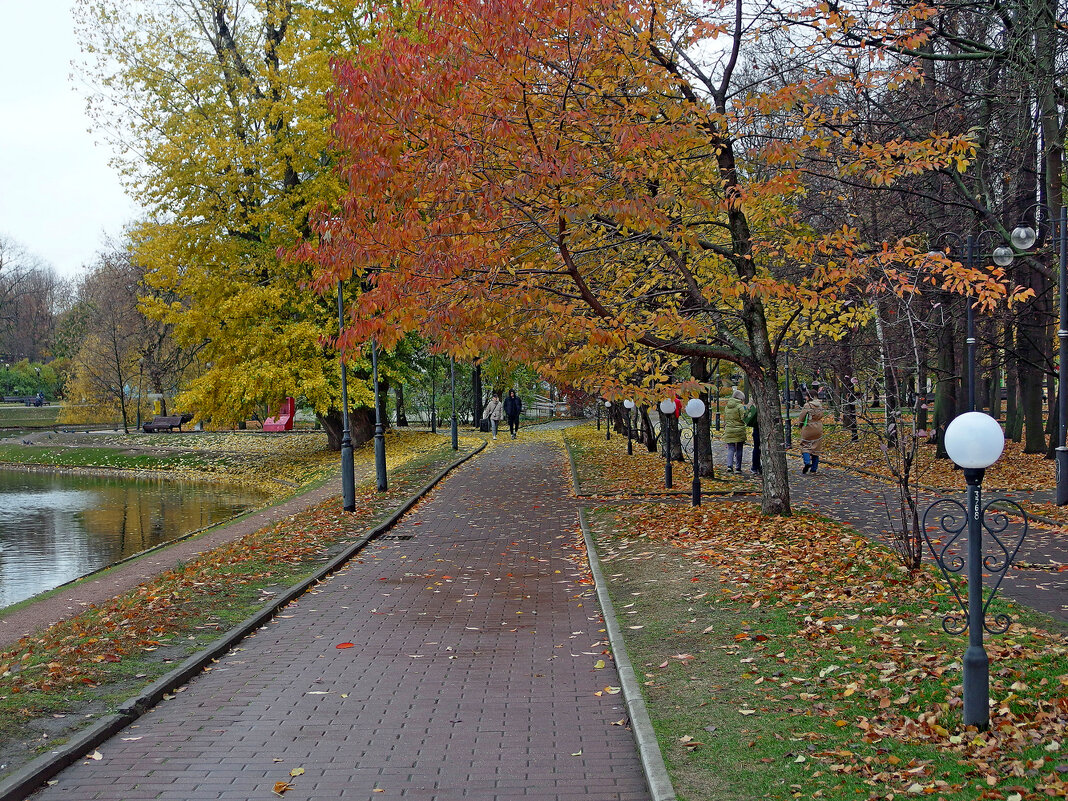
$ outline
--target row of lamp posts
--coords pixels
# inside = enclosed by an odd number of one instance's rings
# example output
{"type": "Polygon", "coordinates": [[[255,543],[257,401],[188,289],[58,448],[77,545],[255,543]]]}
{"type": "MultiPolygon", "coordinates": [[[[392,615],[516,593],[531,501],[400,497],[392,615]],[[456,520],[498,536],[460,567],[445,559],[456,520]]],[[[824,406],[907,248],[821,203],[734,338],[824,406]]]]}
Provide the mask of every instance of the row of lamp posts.
{"type": "MultiPolygon", "coordinates": [[[[706,404],[699,398],[691,398],[685,405],[685,411],[692,421],[694,434],[693,439],[693,465],[692,504],[697,507],[701,502],[701,493],[697,421],[706,412],[706,404]]],[[[626,424],[628,440],[627,449],[628,455],[633,455],[633,432],[638,414],[637,407],[633,400],[627,399],[622,402],[626,410],[626,424]]],[[[670,434],[665,426],[661,436],[665,460],[665,488],[672,489],[673,483],[670,434]]],[[[664,415],[674,414],[676,408],[674,399],[665,399],[660,402],[658,407],[664,415]]],[[[606,439],[610,439],[610,411],[612,403],[606,400],[604,404],[606,409],[606,439]]],[[[599,404],[597,413],[599,419],[599,404]]]]}
{"type": "MultiPolygon", "coordinates": [[[[340,356],[342,407],[341,472],[343,509],[347,512],[355,511],[354,457],[350,426],[346,363],[343,350],[340,356]]],[[[372,377],[374,397],[375,417],[374,447],[377,491],[384,492],[388,490],[384,429],[378,375],[378,360],[377,341],[372,338],[372,377]]],[[[452,408],[451,423],[451,445],[453,450],[458,450],[458,422],[456,406],[455,375],[455,359],[450,356],[450,381],[452,408]]],[[[339,281],[337,291],[339,332],[344,330],[343,282],[339,281]]],[[[432,413],[432,428],[436,429],[436,422],[432,413]]]]}

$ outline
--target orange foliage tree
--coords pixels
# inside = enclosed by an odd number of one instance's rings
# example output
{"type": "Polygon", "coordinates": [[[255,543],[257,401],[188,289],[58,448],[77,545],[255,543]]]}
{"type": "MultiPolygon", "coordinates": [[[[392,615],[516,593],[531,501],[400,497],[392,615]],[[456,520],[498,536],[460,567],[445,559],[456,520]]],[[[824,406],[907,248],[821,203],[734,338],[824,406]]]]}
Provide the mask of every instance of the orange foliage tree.
{"type": "MultiPolygon", "coordinates": [[[[863,86],[889,93],[915,76],[910,62],[883,57],[896,37],[913,48],[922,43],[923,6],[903,7],[879,20],[881,49],[837,46],[845,22],[836,6],[801,9],[792,17],[723,0],[647,2],[616,0],[422,0],[416,34],[383,35],[373,57],[336,65],[336,146],[347,189],[339,205],[322,211],[317,228],[322,236],[297,253],[318,263],[321,288],[356,273],[368,283],[341,338],[355,343],[373,336],[387,346],[415,328],[458,355],[499,351],[592,392],[653,402],[672,381],[662,370],[644,370],[640,385],[626,366],[650,351],[685,360],[727,359],[744,370],[757,403],[764,450],[763,512],[789,514],[790,504],[778,387],[777,349],[792,320],[821,304],[848,318],[847,294],[876,279],[913,292],[899,266],[919,257],[907,241],[867,243],[848,225],[822,230],[799,211],[811,170],[878,187],[933,169],[964,169],[974,148],[968,137],[932,134],[925,139],[867,143],[840,98],[863,86]],[[800,37],[792,69],[779,75],[755,74],[742,56],[762,38],[800,37]]],[[[963,275],[959,263],[938,264],[938,281],[973,286],[989,298],[1005,292],[996,275],[963,275]]]]}

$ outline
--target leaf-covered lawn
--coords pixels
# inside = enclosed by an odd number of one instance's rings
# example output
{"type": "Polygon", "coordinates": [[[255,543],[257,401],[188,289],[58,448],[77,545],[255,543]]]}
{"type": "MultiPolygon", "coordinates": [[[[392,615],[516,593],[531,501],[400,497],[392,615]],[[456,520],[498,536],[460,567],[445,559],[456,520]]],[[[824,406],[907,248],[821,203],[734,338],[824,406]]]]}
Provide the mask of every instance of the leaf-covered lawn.
{"type": "MultiPolygon", "coordinates": [[[[593,422],[565,429],[563,434],[577,473],[580,491],[585,494],[631,494],[635,495],[661,494],[667,491],[665,485],[665,462],[661,455],[649,452],[644,445],[634,442],[632,455],[627,454],[627,438],[613,432],[611,440],[607,440],[603,428],[599,432],[593,422]]],[[[759,492],[759,484],[748,474],[725,474],[721,464],[716,469],[716,478],[702,478],[702,491],[711,493],[738,492],[759,492]]],[[[690,492],[693,478],[692,463],[687,462],[672,462],[673,489],[681,493],[690,492]]]]}
{"type": "Polygon", "coordinates": [[[849,529],[812,515],[765,519],[751,503],[718,501],[696,508],[680,505],[598,510],[594,515],[604,567],[635,669],[642,679],[656,730],[683,798],[845,798],[1034,799],[1065,796],[1068,786],[1068,652],[1063,635],[1045,630],[1031,613],[1001,604],[1021,620],[1005,635],[990,638],[992,718],[990,732],[962,728],[960,660],[967,640],[943,633],[940,616],[951,609],[948,597],[931,573],[907,574],[888,551],[849,529]]]}

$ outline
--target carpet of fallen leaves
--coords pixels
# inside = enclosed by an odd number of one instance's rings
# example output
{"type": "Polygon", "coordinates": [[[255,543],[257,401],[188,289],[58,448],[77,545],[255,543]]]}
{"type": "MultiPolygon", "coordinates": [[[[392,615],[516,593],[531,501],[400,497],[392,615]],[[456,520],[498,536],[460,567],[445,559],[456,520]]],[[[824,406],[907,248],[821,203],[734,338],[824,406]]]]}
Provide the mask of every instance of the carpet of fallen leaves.
{"type": "MultiPolygon", "coordinates": [[[[657,453],[650,453],[643,444],[633,442],[633,454],[627,454],[627,438],[614,432],[611,439],[607,441],[603,427],[599,432],[593,422],[565,429],[563,433],[565,441],[572,454],[580,489],[583,494],[604,495],[650,495],[666,493],[664,457],[657,453]]],[[[759,483],[750,473],[725,474],[721,466],[717,469],[716,478],[702,478],[702,491],[708,493],[759,492],[759,483]]],[[[673,462],[673,489],[680,493],[690,492],[693,478],[692,463],[687,462],[673,462]]]]}
{"type": "Polygon", "coordinates": [[[763,635],[757,626],[741,628],[720,647],[743,657],[747,677],[764,692],[766,706],[740,710],[743,715],[778,714],[799,717],[813,715],[829,720],[841,737],[838,743],[814,734],[807,759],[819,761],[819,775],[847,777],[871,788],[869,798],[892,798],[896,795],[1017,800],[1068,797],[1068,652],[1063,636],[1015,623],[1008,634],[989,638],[991,726],[985,733],[961,724],[960,658],[966,643],[941,631],[941,615],[951,610],[947,596],[930,572],[907,573],[886,550],[855,532],[816,516],[801,514],[786,519],[762,517],[756,504],[720,501],[696,508],[682,506],[618,509],[616,528],[627,536],[605,541],[603,561],[640,558],[650,539],[677,545],[696,566],[691,602],[785,615],[793,623],[787,637],[763,635]],[[716,573],[722,596],[714,599],[701,582],[702,570],[716,573]],[[895,754],[901,744],[923,748],[904,758],[895,754]]]}
{"type": "MultiPolygon", "coordinates": [[[[1052,489],[1056,482],[1054,462],[1045,458],[1043,454],[1024,454],[1022,444],[1010,440],[1005,443],[1004,452],[997,462],[986,470],[983,482],[984,490],[1021,490],[1052,489]]],[[[892,475],[877,437],[862,433],[859,442],[852,442],[847,431],[834,429],[825,434],[824,453],[828,461],[863,469],[892,480],[892,475]]],[[[964,486],[963,475],[950,459],[935,459],[935,446],[925,441],[920,447],[912,473],[912,480],[924,485],[950,491],[960,491],[964,486]]]]}

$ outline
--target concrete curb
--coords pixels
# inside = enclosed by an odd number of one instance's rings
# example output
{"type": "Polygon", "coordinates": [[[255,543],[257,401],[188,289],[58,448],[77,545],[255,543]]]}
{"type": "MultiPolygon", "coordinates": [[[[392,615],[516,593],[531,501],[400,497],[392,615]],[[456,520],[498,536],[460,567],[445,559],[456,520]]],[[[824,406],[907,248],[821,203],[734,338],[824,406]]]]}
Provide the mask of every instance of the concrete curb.
{"type": "Polygon", "coordinates": [[[484,442],[469,453],[451,463],[397,508],[386,520],[367,532],[313,575],[293,587],[204,649],[186,659],[176,668],[158,679],[139,693],[120,704],[116,713],[106,716],[90,727],[78,733],[60,747],[41,756],[0,782],[0,801],[23,801],[42,784],[98,746],[148,711],[166,695],[190,680],[231,649],[248,634],[265,625],[284,607],[347,563],[371,541],[388,531],[420,500],[453,470],[486,448],[484,442]]]}
{"type": "Polygon", "coordinates": [[[584,507],[580,511],[580,522],[598,598],[629,717],[632,731],[635,737],[643,770],[653,801],[675,801],[676,796],[645,706],[638,680],[628,657],[622,633],[617,621],[600,566],[584,507]]]}

